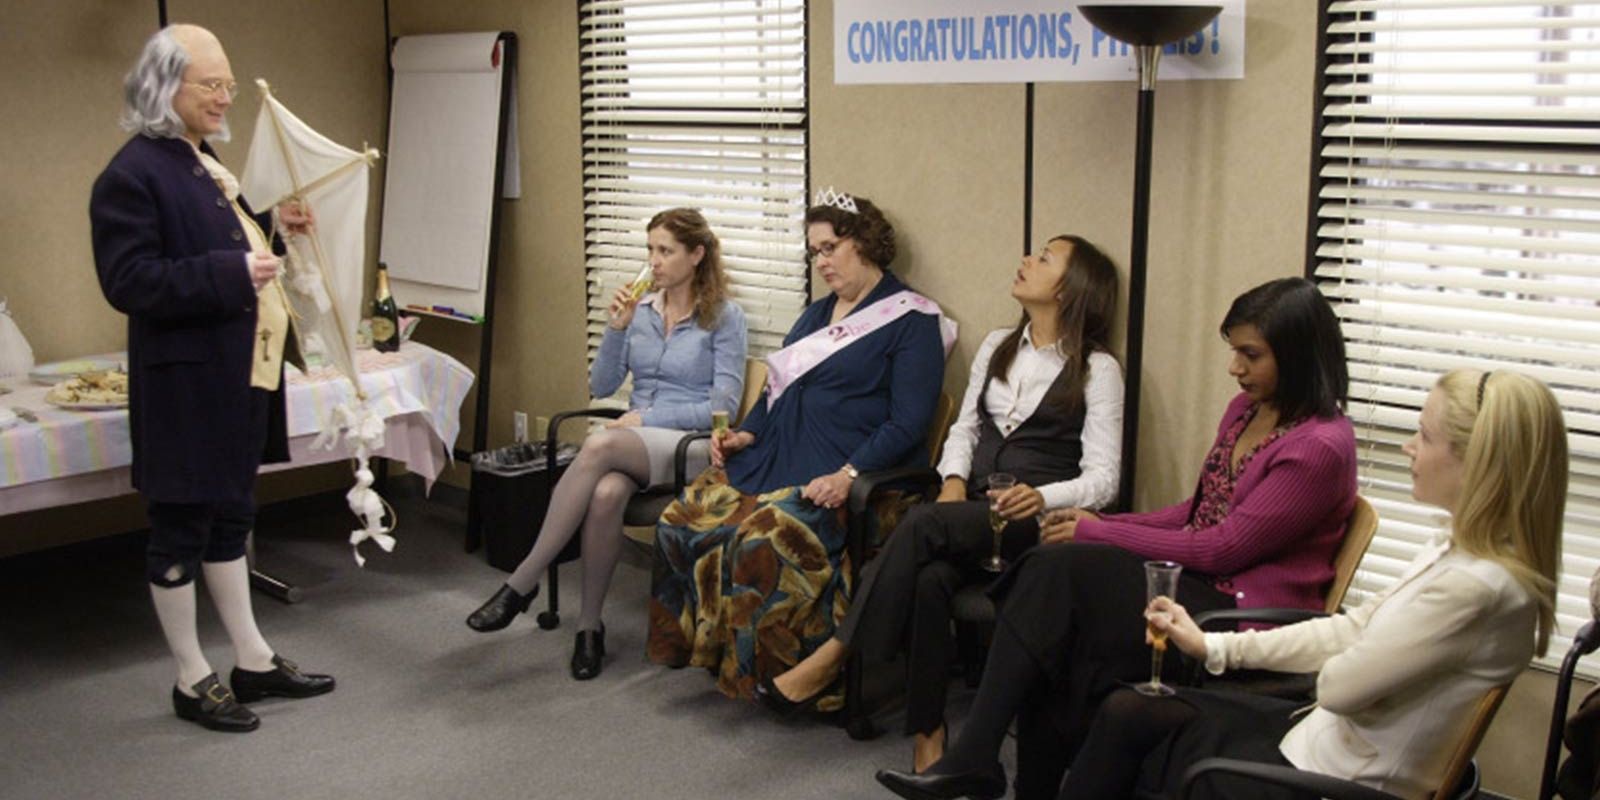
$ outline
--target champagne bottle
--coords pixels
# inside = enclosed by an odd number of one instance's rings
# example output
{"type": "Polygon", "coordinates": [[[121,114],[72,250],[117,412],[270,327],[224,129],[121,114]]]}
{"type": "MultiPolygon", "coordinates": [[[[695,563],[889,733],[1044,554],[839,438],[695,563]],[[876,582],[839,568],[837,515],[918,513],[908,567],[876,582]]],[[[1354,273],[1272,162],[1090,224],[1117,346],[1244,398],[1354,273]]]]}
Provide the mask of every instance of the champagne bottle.
{"type": "Polygon", "coordinates": [[[379,262],[377,274],[377,286],[373,303],[371,328],[374,348],[379,351],[390,352],[398,350],[400,345],[398,310],[390,291],[386,264],[379,262]]]}

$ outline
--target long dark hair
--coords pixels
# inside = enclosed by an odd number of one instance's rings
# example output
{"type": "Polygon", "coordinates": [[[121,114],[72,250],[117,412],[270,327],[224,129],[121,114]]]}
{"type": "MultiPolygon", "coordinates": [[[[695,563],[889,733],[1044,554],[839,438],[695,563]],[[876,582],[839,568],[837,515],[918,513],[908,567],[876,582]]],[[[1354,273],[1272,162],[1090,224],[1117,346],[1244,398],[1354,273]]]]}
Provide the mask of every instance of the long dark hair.
{"type": "MultiPolygon", "coordinates": [[[[1044,399],[1066,413],[1074,412],[1082,402],[1090,355],[1097,351],[1109,352],[1110,331],[1118,297],[1118,279],[1116,270],[1110,259],[1092,243],[1077,235],[1058,235],[1049,242],[1064,241],[1072,245],[1066,270],[1055,291],[1061,301],[1058,307],[1058,347],[1065,360],[1066,379],[1059,392],[1053,392],[1044,399]]],[[[999,343],[991,358],[985,380],[1004,379],[1015,357],[1029,317],[1024,310],[1018,325],[999,343]]]]}
{"type": "Polygon", "coordinates": [[[1278,372],[1277,388],[1272,402],[1279,412],[1280,424],[1293,422],[1313,415],[1325,419],[1337,415],[1346,406],[1349,384],[1344,339],[1338,318],[1316,285],[1307,279],[1297,277],[1274,280],[1250,289],[1234,300],[1219,329],[1225,339],[1232,327],[1245,324],[1254,325],[1271,348],[1278,372]]]}
{"type": "Polygon", "coordinates": [[[671,208],[655,214],[647,224],[647,232],[659,228],[664,228],[682,246],[691,252],[697,247],[704,247],[704,255],[695,267],[691,285],[695,301],[695,316],[697,324],[704,330],[714,330],[724,301],[728,294],[729,279],[722,264],[720,242],[700,212],[690,208],[671,208]]]}

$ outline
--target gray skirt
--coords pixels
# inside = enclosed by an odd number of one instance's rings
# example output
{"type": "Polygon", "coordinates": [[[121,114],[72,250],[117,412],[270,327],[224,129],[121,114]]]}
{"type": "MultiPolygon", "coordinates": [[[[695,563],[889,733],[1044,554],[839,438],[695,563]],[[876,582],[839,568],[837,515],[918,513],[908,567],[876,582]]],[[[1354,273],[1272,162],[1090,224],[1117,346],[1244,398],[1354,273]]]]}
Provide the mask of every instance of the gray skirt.
{"type": "MultiPolygon", "coordinates": [[[[678,430],[644,426],[624,428],[640,437],[646,448],[650,466],[650,483],[652,487],[672,484],[674,480],[675,457],[677,445],[686,432],[678,430]]],[[[698,440],[692,444],[688,452],[686,479],[692,479],[709,465],[709,440],[698,440]]]]}

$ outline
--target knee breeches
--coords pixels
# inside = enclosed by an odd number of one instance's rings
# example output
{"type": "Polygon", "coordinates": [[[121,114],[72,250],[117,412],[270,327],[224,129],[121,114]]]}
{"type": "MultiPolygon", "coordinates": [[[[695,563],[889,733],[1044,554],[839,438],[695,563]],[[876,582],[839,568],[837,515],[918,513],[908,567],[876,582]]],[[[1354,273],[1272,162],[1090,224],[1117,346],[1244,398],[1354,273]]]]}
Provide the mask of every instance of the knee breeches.
{"type": "Polygon", "coordinates": [[[235,560],[245,555],[247,537],[253,527],[255,514],[253,506],[247,503],[189,504],[150,502],[147,509],[152,530],[146,552],[146,572],[149,583],[168,588],[182,586],[192,582],[201,562],[223,562],[235,560]]]}

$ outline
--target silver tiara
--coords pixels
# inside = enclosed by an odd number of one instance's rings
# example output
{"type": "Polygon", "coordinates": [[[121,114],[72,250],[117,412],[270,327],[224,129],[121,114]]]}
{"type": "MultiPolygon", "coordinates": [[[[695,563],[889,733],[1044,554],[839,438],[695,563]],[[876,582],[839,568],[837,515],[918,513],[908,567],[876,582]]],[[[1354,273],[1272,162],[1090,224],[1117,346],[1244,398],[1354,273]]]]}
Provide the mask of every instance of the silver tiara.
{"type": "Polygon", "coordinates": [[[831,186],[816,192],[814,206],[831,206],[854,214],[859,213],[855,199],[848,194],[835,191],[831,186]]]}

